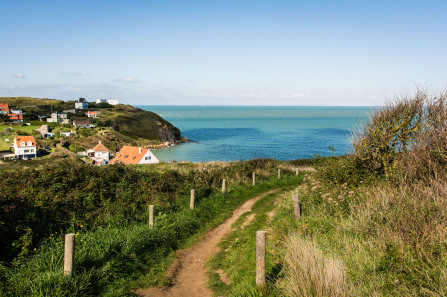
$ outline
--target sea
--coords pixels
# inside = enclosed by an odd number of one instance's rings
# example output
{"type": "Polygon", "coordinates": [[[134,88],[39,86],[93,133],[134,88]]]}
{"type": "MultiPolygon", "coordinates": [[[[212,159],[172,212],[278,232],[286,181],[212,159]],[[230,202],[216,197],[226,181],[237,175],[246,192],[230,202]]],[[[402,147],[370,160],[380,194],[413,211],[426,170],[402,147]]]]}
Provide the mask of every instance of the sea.
{"type": "Polygon", "coordinates": [[[153,151],[160,161],[183,161],[202,162],[248,160],[258,158],[272,158],[280,160],[291,160],[321,156],[342,155],[351,152],[351,133],[358,131],[361,121],[365,122],[375,107],[352,107],[268,106],[152,106],[144,105],[138,107],[145,110],[155,112],[181,130],[182,135],[195,142],[181,144],[153,151]]]}

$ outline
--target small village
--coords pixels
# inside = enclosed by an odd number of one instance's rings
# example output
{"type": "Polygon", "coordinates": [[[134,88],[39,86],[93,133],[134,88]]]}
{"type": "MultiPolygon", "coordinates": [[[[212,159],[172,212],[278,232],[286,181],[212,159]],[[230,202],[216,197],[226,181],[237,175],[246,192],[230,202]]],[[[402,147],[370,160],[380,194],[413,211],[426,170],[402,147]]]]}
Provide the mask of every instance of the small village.
{"type": "MultiPolygon", "coordinates": [[[[24,122],[25,110],[10,108],[7,103],[0,103],[0,115],[4,123],[9,125],[2,125],[4,132],[0,132],[0,159],[5,161],[28,160],[58,156],[56,152],[51,154],[55,147],[86,163],[90,163],[97,166],[111,164],[148,164],[159,163],[159,161],[149,148],[124,145],[113,152],[99,140],[97,144],[88,149],[81,150],[75,146],[74,152],[62,146],[59,142],[47,142],[55,139],[64,140],[74,137],[80,137],[91,134],[90,130],[97,128],[98,120],[101,116],[101,109],[97,108],[89,109],[89,104],[85,98],[79,98],[74,104],[73,108],[52,112],[48,115],[39,113],[37,121],[24,122]]],[[[119,104],[119,100],[96,99],[95,107],[104,105],[115,106],[119,104]]],[[[102,135],[108,134],[107,127],[98,127],[98,132],[102,135]]]]}

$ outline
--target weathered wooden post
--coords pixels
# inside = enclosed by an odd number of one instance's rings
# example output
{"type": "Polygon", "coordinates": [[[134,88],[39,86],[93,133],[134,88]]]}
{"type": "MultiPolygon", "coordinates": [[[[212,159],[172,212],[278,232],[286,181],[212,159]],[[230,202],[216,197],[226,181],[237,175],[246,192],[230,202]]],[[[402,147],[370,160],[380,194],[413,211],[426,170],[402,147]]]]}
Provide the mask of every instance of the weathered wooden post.
{"type": "Polygon", "coordinates": [[[193,189],[191,189],[191,193],[190,204],[190,209],[194,209],[195,197],[195,190],[193,189]]]}
{"type": "Polygon", "coordinates": [[[278,169],[278,179],[282,178],[281,177],[281,169],[278,169]]]}
{"type": "Polygon", "coordinates": [[[226,181],[224,178],[222,181],[222,193],[224,193],[226,189],[226,181]]]}
{"type": "Polygon", "coordinates": [[[298,195],[293,195],[293,200],[294,210],[295,218],[296,220],[300,220],[301,215],[300,210],[300,204],[298,195]]]}
{"type": "Polygon", "coordinates": [[[65,241],[64,262],[64,274],[71,277],[73,274],[74,255],[75,243],[75,233],[65,234],[65,241]]]}
{"type": "Polygon", "coordinates": [[[154,225],[154,205],[149,205],[149,229],[153,229],[154,225]]]}
{"type": "Polygon", "coordinates": [[[299,170],[300,169],[296,168],[296,176],[300,175],[299,174],[299,170]]]}
{"type": "Polygon", "coordinates": [[[256,181],[255,172],[253,172],[252,175],[253,186],[257,185],[256,184],[256,181]]]}
{"type": "Polygon", "coordinates": [[[265,263],[266,239],[266,231],[257,231],[256,236],[256,284],[258,288],[264,289],[266,284],[265,272],[266,267],[265,263]]]}

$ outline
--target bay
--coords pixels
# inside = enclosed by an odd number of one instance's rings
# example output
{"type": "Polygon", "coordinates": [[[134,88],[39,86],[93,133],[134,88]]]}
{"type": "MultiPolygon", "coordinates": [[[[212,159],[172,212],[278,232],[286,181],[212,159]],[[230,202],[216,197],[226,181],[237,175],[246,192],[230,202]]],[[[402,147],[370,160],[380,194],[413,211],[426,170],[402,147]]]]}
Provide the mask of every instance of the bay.
{"type": "Polygon", "coordinates": [[[154,150],[154,154],[162,161],[186,161],[199,162],[247,160],[257,158],[272,158],[282,160],[291,160],[319,156],[328,156],[333,154],[329,148],[333,146],[337,155],[346,154],[351,150],[350,137],[352,132],[357,130],[361,121],[366,120],[373,107],[309,107],[295,106],[291,107],[277,106],[152,106],[144,105],[139,108],[157,113],[180,129],[182,135],[198,143],[186,143],[159,150],[154,150]]]}

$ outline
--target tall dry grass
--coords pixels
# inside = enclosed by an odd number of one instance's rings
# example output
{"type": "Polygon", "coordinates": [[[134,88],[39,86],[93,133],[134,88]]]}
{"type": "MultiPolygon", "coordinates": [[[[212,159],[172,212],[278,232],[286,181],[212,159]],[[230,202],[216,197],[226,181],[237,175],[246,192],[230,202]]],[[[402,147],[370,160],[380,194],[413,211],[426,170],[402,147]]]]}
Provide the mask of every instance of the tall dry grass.
{"type": "Polygon", "coordinates": [[[325,255],[316,245],[309,241],[304,239],[297,235],[293,235],[287,239],[285,244],[286,248],[284,259],[285,273],[282,286],[284,290],[283,292],[288,296],[348,296],[347,285],[346,268],[343,262],[329,255],[325,255]]]}

